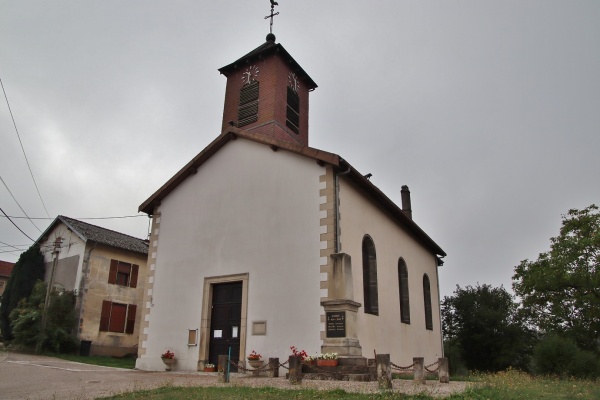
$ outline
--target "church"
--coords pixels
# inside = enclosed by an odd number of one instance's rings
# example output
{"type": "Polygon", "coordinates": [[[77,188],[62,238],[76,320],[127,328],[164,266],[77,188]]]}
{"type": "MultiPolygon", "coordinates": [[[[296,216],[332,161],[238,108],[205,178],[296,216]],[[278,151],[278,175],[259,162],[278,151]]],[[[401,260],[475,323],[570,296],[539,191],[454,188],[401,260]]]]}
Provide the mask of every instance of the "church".
{"type": "Polygon", "coordinates": [[[398,206],[340,155],[309,147],[309,94],[318,86],[270,32],[262,45],[218,71],[227,78],[221,134],[138,207],[152,218],[146,286],[136,368],[144,370],[165,370],[161,355],[168,350],[175,354],[174,371],[201,371],[207,363],[217,364],[218,356],[231,353],[231,360],[242,363],[252,350],[265,358],[277,357],[283,362],[291,354],[290,345],[312,354],[335,352],[342,358],[372,358],[374,353],[389,353],[393,363],[412,364],[412,357],[424,357],[427,364],[443,356],[439,299],[438,270],[446,253],[413,221],[409,188],[402,186],[402,206],[398,206]]]}

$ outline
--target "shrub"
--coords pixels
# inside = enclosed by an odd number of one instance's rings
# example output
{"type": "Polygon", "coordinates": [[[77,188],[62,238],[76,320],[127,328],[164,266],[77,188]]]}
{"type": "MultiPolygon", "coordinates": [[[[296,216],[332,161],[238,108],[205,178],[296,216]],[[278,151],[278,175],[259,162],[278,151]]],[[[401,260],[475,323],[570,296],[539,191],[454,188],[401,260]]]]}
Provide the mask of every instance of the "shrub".
{"type": "Polygon", "coordinates": [[[455,340],[452,340],[444,342],[444,356],[448,359],[449,367],[449,371],[452,376],[457,375],[467,375],[468,373],[466,366],[465,366],[460,354],[460,348],[455,340]]]}
{"type": "Polygon", "coordinates": [[[600,376],[600,362],[594,353],[580,349],[573,340],[559,336],[555,334],[549,334],[542,339],[535,347],[533,355],[533,371],[538,374],[556,375],[562,377],[592,378],[600,376]]]}
{"type": "Polygon", "coordinates": [[[45,282],[37,281],[28,300],[23,299],[10,315],[12,330],[14,337],[14,343],[29,348],[34,348],[38,352],[49,350],[59,353],[75,350],[76,342],[72,334],[76,325],[75,312],[75,304],[76,300],[74,292],[53,289],[50,294],[47,316],[46,328],[42,330],[42,320],[46,290],[45,282]]]}

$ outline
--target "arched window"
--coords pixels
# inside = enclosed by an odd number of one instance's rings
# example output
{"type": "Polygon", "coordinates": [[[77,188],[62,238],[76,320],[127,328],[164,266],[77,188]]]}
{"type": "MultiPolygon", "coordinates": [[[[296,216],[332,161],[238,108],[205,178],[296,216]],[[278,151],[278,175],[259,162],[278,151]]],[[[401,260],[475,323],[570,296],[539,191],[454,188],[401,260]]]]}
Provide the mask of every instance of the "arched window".
{"type": "Polygon", "coordinates": [[[367,235],[364,236],[362,244],[363,270],[364,307],[365,313],[378,315],[378,296],[377,271],[375,247],[372,239],[367,235]]]}
{"type": "Polygon", "coordinates": [[[409,295],[408,272],[407,267],[405,262],[401,257],[398,262],[399,293],[400,303],[400,308],[401,322],[403,323],[410,324],[410,306],[409,295]]]}
{"type": "Polygon", "coordinates": [[[423,279],[423,293],[424,299],[425,321],[427,330],[433,330],[432,307],[431,299],[430,282],[427,274],[424,274],[423,279]]]}

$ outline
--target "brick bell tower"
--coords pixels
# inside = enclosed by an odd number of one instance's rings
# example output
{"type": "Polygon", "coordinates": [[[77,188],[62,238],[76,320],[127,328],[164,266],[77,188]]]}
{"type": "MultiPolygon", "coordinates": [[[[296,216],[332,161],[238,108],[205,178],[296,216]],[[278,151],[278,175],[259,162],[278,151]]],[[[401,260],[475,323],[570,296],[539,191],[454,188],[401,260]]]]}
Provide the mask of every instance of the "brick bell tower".
{"type": "Polygon", "coordinates": [[[313,80],[280,44],[275,43],[275,34],[269,33],[266,38],[266,42],[236,61],[219,69],[219,72],[227,77],[222,126],[223,132],[233,125],[240,129],[303,145],[308,146],[309,93],[318,86],[313,80]]]}

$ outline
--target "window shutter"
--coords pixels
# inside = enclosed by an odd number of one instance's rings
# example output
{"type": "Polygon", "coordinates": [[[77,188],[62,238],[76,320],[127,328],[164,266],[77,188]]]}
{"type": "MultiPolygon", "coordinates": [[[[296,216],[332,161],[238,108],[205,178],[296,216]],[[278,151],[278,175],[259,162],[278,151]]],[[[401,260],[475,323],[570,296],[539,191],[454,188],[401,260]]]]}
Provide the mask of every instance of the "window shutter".
{"type": "Polygon", "coordinates": [[[111,332],[118,332],[122,333],[125,331],[127,308],[127,304],[112,303],[110,319],[109,328],[108,330],[111,332]]]}
{"type": "Polygon", "coordinates": [[[99,331],[108,331],[109,327],[110,316],[111,306],[111,302],[109,301],[103,301],[102,306],[101,314],[99,331]]]}
{"type": "Polygon", "coordinates": [[[136,313],[137,306],[133,304],[129,304],[128,308],[127,321],[125,332],[125,333],[129,334],[133,334],[134,332],[135,321],[136,313]]]}
{"type": "Polygon", "coordinates": [[[138,273],[139,269],[139,265],[133,264],[132,267],[131,272],[130,283],[130,287],[132,288],[136,288],[137,286],[138,273]]]}
{"type": "Polygon", "coordinates": [[[118,261],[116,260],[111,260],[109,274],[108,283],[111,284],[116,284],[116,280],[118,268],[118,261]]]}

